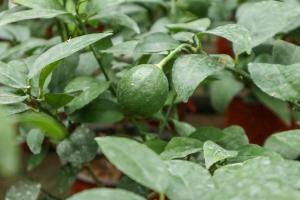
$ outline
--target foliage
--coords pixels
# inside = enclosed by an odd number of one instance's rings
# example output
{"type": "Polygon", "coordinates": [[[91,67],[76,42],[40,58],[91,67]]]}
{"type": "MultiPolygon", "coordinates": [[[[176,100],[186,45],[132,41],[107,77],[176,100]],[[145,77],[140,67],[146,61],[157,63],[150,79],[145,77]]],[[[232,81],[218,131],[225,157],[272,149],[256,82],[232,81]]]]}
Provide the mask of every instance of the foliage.
{"type": "MultiPolygon", "coordinates": [[[[299,171],[300,141],[299,129],[273,134],[262,147],[250,144],[244,129],[235,125],[222,130],[212,127],[195,127],[178,119],[177,105],[188,101],[198,88],[203,88],[211,98],[212,104],[218,112],[224,112],[232,100],[244,90],[252,100],[262,103],[287,124],[291,122],[300,110],[300,22],[300,2],[296,0],[275,1],[245,0],[189,0],[15,0],[4,3],[1,7],[0,18],[0,100],[1,109],[0,120],[0,176],[7,176],[17,173],[19,162],[16,133],[22,132],[32,154],[28,164],[28,171],[33,170],[46,159],[50,147],[54,147],[63,164],[60,173],[60,190],[65,190],[73,183],[80,170],[87,167],[97,155],[104,156],[127,177],[128,184],[119,189],[97,188],[74,194],[69,200],[97,199],[126,200],[145,200],[154,193],[162,200],[168,198],[172,200],[230,200],[235,199],[296,200],[300,199],[299,171]],[[99,136],[90,128],[89,123],[118,126],[118,136],[99,136]],[[216,38],[222,38],[231,43],[232,51],[228,55],[212,53],[208,47],[214,46],[216,38]],[[135,127],[129,135],[126,129],[127,125],[135,127]],[[154,130],[149,121],[160,124],[154,130]]],[[[42,196],[56,200],[54,195],[48,194],[41,184],[26,180],[15,184],[7,193],[5,200],[23,199],[34,200],[42,196]]],[[[99,180],[94,178],[100,188],[99,180]]]]}

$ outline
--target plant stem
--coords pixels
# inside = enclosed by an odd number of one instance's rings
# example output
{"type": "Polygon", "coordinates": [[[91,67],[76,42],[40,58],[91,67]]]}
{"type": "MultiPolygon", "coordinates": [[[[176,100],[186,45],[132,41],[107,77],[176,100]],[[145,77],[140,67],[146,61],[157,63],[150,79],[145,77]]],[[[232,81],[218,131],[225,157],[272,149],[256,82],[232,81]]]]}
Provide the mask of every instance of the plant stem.
{"type": "Polygon", "coordinates": [[[163,132],[167,124],[168,124],[169,118],[171,114],[175,101],[177,95],[175,94],[172,99],[171,104],[172,105],[169,105],[167,112],[164,118],[164,120],[159,130],[159,134],[160,136],[163,132]]]}
{"type": "MultiPolygon", "coordinates": [[[[90,47],[94,56],[95,57],[100,68],[105,77],[105,79],[109,82],[113,82],[110,79],[110,78],[105,68],[100,55],[96,49],[94,45],[90,45],[90,47]]],[[[78,11],[77,13],[77,18],[81,28],[83,30],[84,34],[88,34],[88,32],[85,26],[80,17],[78,11]]],[[[114,96],[116,96],[116,90],[112,85],[110,88],[112,93],[113,93],[114,96]]]]}
{"type": "Polygon", "coordinates": [[[227,70],[232,72],[240,76],[241,76],[247,80],[251,82],[252,82],[252,80],[249,74],[246,72],[242,70],[236,68],[226,67],[224,68],[227,69],[227,70]]]}
{"type": "Polygon", "coordinates": [[[104,185],[102,183],[98,178],[94,172],[92,168],[91,164],[87,163],[89,164],[86,164],[86,168],[88,172],[95,182],[95,184],[98,186],[96,187],[101,187],[104,185]]]}
{"type": "Polygon", "coordinates": [[[182,44],[168,54],[168,56],[166,56],[163,60],[162,59],[160,63],[155,66],[159,67],[161,69],[163,69],[164,66],[180,52],[185,48],[188,48],[193,49],[194,47],[192,45],[188,44],[182,44]]]}
{"type": "Polygon", "coordinates": [[[164,193],[160,193],[159,196],[159,200],[165,200],[165,196],[164,193]]]}

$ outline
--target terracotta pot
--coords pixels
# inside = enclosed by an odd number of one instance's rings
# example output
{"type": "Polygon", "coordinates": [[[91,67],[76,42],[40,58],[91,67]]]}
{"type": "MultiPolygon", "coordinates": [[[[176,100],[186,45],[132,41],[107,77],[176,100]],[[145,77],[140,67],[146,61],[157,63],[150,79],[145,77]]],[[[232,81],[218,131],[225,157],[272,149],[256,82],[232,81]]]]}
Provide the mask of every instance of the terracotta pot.
{"type": "Polygon", "coordinates": [[[296,128],[295,122],[292,122],[290,126],[286,125],[282,120],[271,111],[267,108],[261,104],[257,102],[249,102],[241,98],[235,98],[231,103],[225,113],[225,125],[228,126],[234,125],[238,125],[244,128],[249,138],[250,142],[256,144],[263,145],[266,139],[272,134],[278,132],[292,129],[296,128]]]}
{"type": "Polygon", "coordinates": [[[221,37],[217,37],[216,40],[216,53],[221,54],[226,54],[232,56],[230,57],[234,57],[234,55],[232,49],[231,43],[225,39],[221,37]]]}

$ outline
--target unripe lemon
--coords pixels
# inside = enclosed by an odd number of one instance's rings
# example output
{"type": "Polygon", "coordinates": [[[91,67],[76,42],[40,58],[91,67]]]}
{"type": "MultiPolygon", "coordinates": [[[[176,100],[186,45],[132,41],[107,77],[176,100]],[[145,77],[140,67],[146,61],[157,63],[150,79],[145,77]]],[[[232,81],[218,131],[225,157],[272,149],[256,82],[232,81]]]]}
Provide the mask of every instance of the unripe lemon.
{"type": "Polygon", "coordinates": [[[126,72],[118,84],[117,95],[118,102],[119,102],[126,114],[140,116],[150,116],[156,113],[163,107],[166,100],[168,96],[169,86],[168,81],[165,75],[161,69],[154,65],[147,64],[143,65],[140,65],[132,68],[126,72]]]}

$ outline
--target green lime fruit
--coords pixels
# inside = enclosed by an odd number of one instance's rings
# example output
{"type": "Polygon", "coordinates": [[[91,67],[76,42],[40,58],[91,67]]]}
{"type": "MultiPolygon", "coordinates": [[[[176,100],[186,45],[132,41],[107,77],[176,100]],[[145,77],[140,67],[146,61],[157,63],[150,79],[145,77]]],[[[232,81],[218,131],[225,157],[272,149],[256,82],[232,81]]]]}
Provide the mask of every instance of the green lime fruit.
{"type": "Polygon", "coordinates": [[[168,95],[169,90],[169,86],[167,78],[161,69],[154,65],[147,64],[145,65],[141,65],[134,67],[125,73],[118,85],[117,94],[118,101],[123,108],[126,114],[130,115],[141,116],[150,116],[156,113],[163,107],[168,95]]]}

